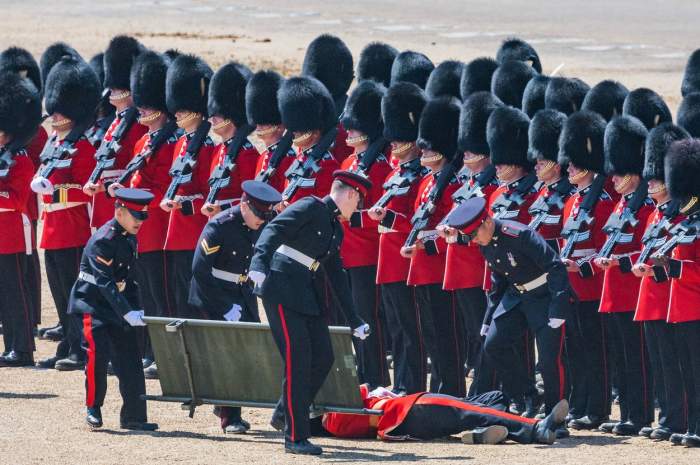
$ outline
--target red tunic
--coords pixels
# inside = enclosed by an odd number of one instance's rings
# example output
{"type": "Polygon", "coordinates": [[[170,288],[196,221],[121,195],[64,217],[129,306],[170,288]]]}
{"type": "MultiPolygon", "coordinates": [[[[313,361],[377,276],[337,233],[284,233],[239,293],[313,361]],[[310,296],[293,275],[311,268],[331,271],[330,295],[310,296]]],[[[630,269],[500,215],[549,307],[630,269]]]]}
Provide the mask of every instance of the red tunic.
{"type": "MultiPolygon", "coordinates": [[[[640,286],[640,280],[632,273],[623,273],[618,265],[607,269],[604,274],[603,287],[599,311],[603,313],[620,312],[632,312],[636,309],[640,286]]],[[[627,255],[631,257],[632,262],[635,262],[642,248],[641,241],[649,216],[653,210],[653,204],[649,198],[637,213],[636,217],[639,221],[636,227],[625,230],[623,238],[613,248],[612,257],[617,257],[627,255]]],[[[629,201],[633,194],[628,194],[618,201],[615,212],[621,213],[629,201]]]]}
{"type": "MultiPolygon", "coordinates": [[[[298,188],[292,197],[288,201],[290,204],[302,198],[309,196],[323,197],[329,194],[333,180],[332,173],[340,168],[339,162],[328,151],[323,157],[319,163],[319,170],[311,176],[315,180],[314,187],[302,187],[298,188]]],[[[314,147],[311,147],[302,152],[298,153],[297,158],[300,162],[304,162],[314,147]]],[[[289,183],[289,177],[285,184],[285,189],[289,183]]]]}
{"type": "MultiPolygon", "coordinates": [[[[229,184],[218,192],[217,199],[217,203],[235,205],[239,203],[243,192],[241,186],[244,181],[254,179],[256,172],[256,166],[258,162],[259,153],[255,147],[247,140],[241,147],[236,160],[235,168],[231,174],[229,184]]],[[[229,140],[216,146],[216,150],[212,158],[210,174],[219,166],[224,164],[227,150],[232,139],[229,140]]]]}
{"type": "MultiPolygon", "coordinates": [[[[84,246],[91,235],[89,212],[91,197],[83,193],[82,188],[87,181],[95,166],[95,149],[86,138],[82,137],[75,144],[76,152],[71,158],[71,163],[69,167],[54,170],[48,178],[53,185],[54,190],[53,195],[42,195],[44,211],[42,215],[43,229],[40,247],[47,250],[71,248],[84,246]]],[[[59,144],[63,140],[55,142],[59,144]]]]}
{"type": "Polygon", "coordinates": [[[696,240],[689,244],[681,244],[676,247],[672,254],[673,258],[681,261],[681,273],[679,278],[671,279],[671,289],[670,300],[667,319],[668,323],[679,323],[700,320],[700,241],[696,240]]]}
{"type": "Polygon", "coordinates": [[[7,175],[0,178],[0,231],[0,254],[31,253],[33,247],[31,223],[26,213],[27,201],[31,194],[30,183],[35,171],[34,164],[25,150],[17,152],[13,157],[14,162],[7,175]]]}
{"type": "MultiPolygon", "coordinates": [[[[294,149],[290,147],[287,155],[283,157],[273,175],[268,179],[267,183],[281,193],[284,189],[286,181],[285,174],[290,165],[292,164],[296,156],[294,149]]],[[[277,142],[269,147],[259,156],[255,172],[257,176],[268,168],[270,160],[277,145],[277,142]]]]}
{"type": "MultiPolygon", "coordinates": [[[[437,237],[435,241],[437,253],[429,256],[423,248],[417,247],[415,255],[411,259],[407,283],[412,286],[442,283],[444,278],[447,245],[443,238],[437,237]]],[[[435,210],[431,216],[427,227],[423,234],[434,235],[435,228],[450,211],[453,204],[451,196],[461,185],[454,176],[450,183],[444,191],[442,196],[437,202],[435,210]]],[[[439,173],[434,173],[427,176],[422,180],[414,206],[415,211],[425,202],[437,179],[439,173]]]]}
{"type": "Polygon", "coordinates": [[[338,164],[342,164],[344,160],[352,154],[353,154],[354,150],[352,147],[348,146],[346,141],[348,136],[346,129],[344,128],[342,124],[338,124],[338,129],[335,141],[331,149],[331,153],[338,163],[338,164]]]}
{"type": "MultiPolygon", "coordinates": [[[[379,240],[378,223],[369,217],[368,210],[381,196],[383,192],[382,186],[387,174],[393,171],[388,161],[389,152],[377,158],[370,168],[368,178],[372,183],[372,187],[364,201],[365,208],[354,214],[350,222],[343,221],[344,236],[340,252],[344,267],[349,268],[374,265],[378,264],[379,240]]],[[[358,158],[354,154],[345,159],[340,168],[353,171],[357,170],[358,158]]]]}
{"type": "MultiPolygon", "coordinates": [[[[40,155],[48,139],[48,135],[43,126],[39,126],[36,134],[25,149],[34,166],[34,171],[36,172],[41,164],[40,155]]],[[[31,191],[27,200],[27,207],[26,211],[30,221],[38,221],[39,213],[38,195],[31,191]]]]}
{"type": "MultiPolygon", "coordinates": [[[[168,187],[171,179],[168,172],[172,162],[177,137],[173,135],[159,147],[157,151],[148,158],[142,168],[134,173],[130,181],[130,187],[145,189],[154,194],[154,200],[149,204],[148,218],[143,224],[137,236],[139,253],[143,253],[163,250],[168,227],[169,213],[163,210],[159,206],[164,194],[168,187]]],[[[134,156],[140,154],[150,141],[152,134],[146,133],[137,143],[134,149],[134,156]]]]}
{"type": "MultiPolygon", "coordinates": [[[[181,209],[174,209],[170,212],[167,235],[163,249],[172,251],[181,250],[195,250],[198,239],[208,219],[200,211],[209,190],[208,182],[212,158],[215,150],[215,146],[211,139],[207,137],[198,152],[191,181],[178,187],[176,194],[176,200],[181,201],[191,200],[193,211],[192,215],[184,215],[181,209]]],[[[195,132],[181,136],[178,140],[173,151],[173,163],[180,157],[185,155],[188,144],[195,132]]]]}
{"type": "MultiPolygon", "coordinates": [[[[136,144],[147,131],[147,127],[135,122],[126,133],[120,142],[120,150],[116,153],[114,166],[109,170],[103,172],[99,182],[103,184],[107,181],[113,181],[119,177],[131,159],[134,153],[134,148],[136,144]]],[[[92,200],[92,210],[91,227],[98,228],[114,217],[114,200],[109,197],[106,192],[100,192],[95,194],[92,200]]],[[[102,143],[112,141],[113,133],[123,118],[124,112],[120,112],[112,122],[105,135],[102,143]]]]}

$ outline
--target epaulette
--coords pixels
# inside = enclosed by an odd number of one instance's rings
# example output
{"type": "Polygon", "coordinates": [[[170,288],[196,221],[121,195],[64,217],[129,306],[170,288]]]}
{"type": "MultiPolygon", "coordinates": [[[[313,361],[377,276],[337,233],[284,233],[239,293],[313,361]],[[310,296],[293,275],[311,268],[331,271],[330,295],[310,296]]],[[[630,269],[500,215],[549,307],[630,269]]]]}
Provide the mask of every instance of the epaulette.
{"type": "Polygon", "coordinates": [[[207,136],[204,141],[202,145],[205,146],[212,146],[212,147],[216,145],[211,138],[212,137],[207,136]]]}
{"type": "Polygon", "coordinates": [[[103,238],[112,240],[117,234],[116,228],[112,227],[110,227],[105,233],[103,237],[103,238]]]}
{"type": "Polygon", "coordinates": [[[501,232],[509,236],[514,237],[519,237],[520,233],[528,228],[526,226],[517,222],[507,220],[503,220],[501,226],[501,232]]]}
{"type": "Polygon", "coordinates": [[[232,209],[228,209],[220,212],[215,215],[212,220],[217,222],[215,223],[219,224],[223,224],[227,222],[232,220],[233,216],[231,212],[232,212],[232,209]]]}

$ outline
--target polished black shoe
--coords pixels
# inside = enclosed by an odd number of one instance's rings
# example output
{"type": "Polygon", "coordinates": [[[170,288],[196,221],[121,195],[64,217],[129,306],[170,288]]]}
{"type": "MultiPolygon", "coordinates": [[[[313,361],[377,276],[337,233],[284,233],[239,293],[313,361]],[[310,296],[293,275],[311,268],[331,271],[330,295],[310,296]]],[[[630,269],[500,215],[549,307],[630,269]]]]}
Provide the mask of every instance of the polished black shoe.
{"type": "Polygon", "coordinates": [[[107,370],[106,371],[108,376],[115,376],[115,372],[111,361],[110,361],[107,366],[107,370]]]}
{"type": "Polygon", "coordinates": [[[63,326],[58,325],[58,326],[45,330],[41,336],[42,339],[50,340],[56,342],[63,340],[64,336],[63,326]]]}
{"type": "Polygon", "coordinates": [[[598,431],[606,433],[612,433],[614,429],[620,422],[611,421],[609,422],[605,422],[601,424],[598,428],[598,431]]]}
{"type": "Polygon", "coordinates": [[[151,358],[146,357],[142,359],[142,367],[145,369],[149,367],[150,365],[154,363],[154,360],[151,358]]]}
{"type": "Polygon", "coordinates": [[[103,426],[101,412],[100,408],[88,408],[88,412],[86,417],[86,421],[88,425],[92,428],[99,428],[103,426]]]}
{"type": "Polygon", "coordinates": [[[568,422],[568,427],[577,430],[593,430],[598,428],[603,423],[608,421],[608,417],[603,417],[603,418],[591,415],[588,415],[583,417],[572,420],[568,422]]]}
{"type": "Polygon", "coordinates": [[[60,360],[56,361],[55,365],[55,369],[59,371],[70,371],[83,370],[85,366],[85,359],[80,357],[76,354],[72,354],[67,357],[60,360]]]}
{"type": "Polygon", "coordinates": [[[143,422],[135,421],[130,421],[126,422],[123,422],[120,424],[120,428],[123,429],[139,431],[154,431],[158,429],[158,424],[154,423],[143,422]]]}
{"type": "Polygon", "coordinates": [[[625,422],[623,423],[619,423],[614,427],[612,431],[614,435],[629,436],[637,436],[643,426],[641,425],[635,424],[631,422],[625,422]]]}
{"type": "Polygon", "coordinates": [[[669,441],[670,441],[672,445],[682,445],[683,441],[687,434],[678,433],[674,433],[669,437],[669,441]]]}
{"type": "Polygon", "coordinates": [[[151,365],[144,369],[144,377],[147,379],[159,379],[158,371],[156,362],[153,362],[151,365]]]}
{"type": "Polygon", "coordinates": [[[274,429],[278,431],[284,431],[286,425],[284,416],[280,416],[276,415],[273,414],[273,415],[270,421],[270,426],[274,429]]]}
{"type": "Polygon", "coordinates": [[[12,351],[5,355],[0,358],[0,367],[17,367],[34,366],[35,364],[32,354],[30,353],[12,351]]]}
{"type": "Polygon", "coordinates": [[[550,413],[542,420],[537,423],[535,427],[535,435],[534,442],[546,444],[553,444],[557,437],[557,430],[562,427],[569,409],[569,403],[565,400],[560,400],[554,407],[550,413]]]}
{"type": "Polygon", "coordinates": [[[322,448],[318,446],[314,445],[306,439],[298,441],[292,441],[285,439],[285,452],[287,453],[303,455],[322,455],[322,448]]]}
{"type": "Polygon", "coordinates": [[[245,434],[250,428],[250,424],[242,419],[240,420],[233,421],[224,428],[224,434],[245,434]]]}
{"type": "MultiPolygon", "coordinates": [[[[663,427],[657,427],[659,428],[654,428],[652,432],[650,433],[649,438],[655,440],[664,441],[669,440],[673,432],[669,428],[663,427]]],[[[641,436],[641,430],[640,433],[641,436]]]]}
{"type": "Polygon", "coordinates": [[[646,426],[641,428],[638,434],[638,436],[650,438],[650,437],[654,430],[654,428],[650,426],[646,426]]]}
{"type": "Polygon", "coordinates": [[[531,396],[525,396],[525,410],[522,414],[523,417],[530,418],[534,418],[539,413],[542,406],[544,402],[543,396],[538,393],[531,396]]]}
{"type": "Polygon", "coordinates": [[[41,360],[36,363],[37,368],[47,369],[51,369],[55,368],[55,365],[57,361],[61,359],[61,357],[56,356],[50,357],[41,360]]]}
{"type": "Polygon", "coordinates": [[[562,426],[558,428],[557,428],[555,432],[556,436],[556,439],[565,439],[570,437],[570,433],[566,426],[562,426]]]}
{"type": "Polygon", "coordinates": [[[696,448],[700,447],[700,436],[693,434],[694,435],[686,434],[682,441],[682,445],[691,448],[696,448]]]}
{"type": "Polygon", "coordinates": [[[508,430],[506,427],[498,425],[493,425],[488,427],[475,429],[475,430],[462,433],[461,438],[461,442],[467,444],[489,444],[491,445],[498,444],[506,440],[508,434],[508,430]]]}

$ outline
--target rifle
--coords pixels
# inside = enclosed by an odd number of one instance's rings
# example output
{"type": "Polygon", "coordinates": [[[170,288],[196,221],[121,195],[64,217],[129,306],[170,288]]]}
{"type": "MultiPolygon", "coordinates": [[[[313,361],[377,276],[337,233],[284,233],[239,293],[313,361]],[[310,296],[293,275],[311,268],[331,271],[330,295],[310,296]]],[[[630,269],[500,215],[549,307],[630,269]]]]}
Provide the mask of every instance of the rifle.
{"type": "Polygon", "coordinates": [[[228,147],[224,158],[212,173],[208,181],[210,189],[205,203],[214,204],[221,189],[222,189],[230,184],[231,176],[235,169],[237,158],[241,149],[247,140],[248,137],[256,127],[246,124],[236,130],[234,137],[228,147]]]}
{"type": "Polygon", "coordinates": [[[50,177],[54,170],[69,167],[71,163],[71,157],[76,153],[77,149],[75,146],[76,142],[82,137],[87,128],[87,124],[81,124],[74,127],[59,145],[55,145],[57,136],[52,136],[45,145],[40,156],[41,166],[38,172],[38,176],[44,178],[50,177]]]}
{"type": "Polygon", "coordinates": [[[415,180],[423,176],[424,171],[420,163],[420,158],[416,158],[407,162],[402,166],[406,169],[402,172],[397,172],[383,184],[384,193],[373,207],[381,208],[385,208],[393,198],[407,194],[415,180]]]}
{"type": "MultiPolygon", "coordinates": [[[[445,190],[450,183],[452,179],[463,163],[462,157],[458,154],[452,162],[443,167],[439,173],[435,183],[428,195],[426,202],[421,203],[420,207],[416,210],[411,220],[412,228],[404,244],[404,247],[410,247],[414,245],[417,240],[419,235],[428,225],[430,219],[436,208],[436,204],[441,198],[445,190]]],[[[430,250],[425,249],[429,255],[433,255],[430,250]]]]}
{"type": "Polygon", "coordinates": [[[642,238],[643,248],[635,264],[644,264],[650,257],[652,253],[656,248],[664,243],[666,234],[672,226],[671,221],[678,215],[680,204],[677,200],[671,200],[659,222],[653,225],[646,230],[642,238]]]}
{"type": "Polygon", "coordinates": [[[542,224],[544,224],[553,208],[557,208],[561,212],[564,206],[564,198],[571,194],[573,187],[567,178],[562,178],[557,183],[556,187],[548,197],[540,196],[531,206],[527,212],[533,217],[528,226],[532,231],[537,231],[542,224]]]}
{"type": "Polygon", "coordinates": [[[192,137],[188,142],[186,152],[182,157],[178,157],[169,171],[169,175],[173,178],[164,196],[164,200],[173,201],[180,186],[191,181],[197,161],[197,155],[200,149],[205,142],[211,126],[210,121],[203,121],[199,126],[192,137]]]}
{"type": "Polygon", "coordinates": [[[274,149],[266,169],[261,172],[256,176],[255,180],[267,183],[276,172],[281,162],[288,153],[292,146],[293,138],[293,133],[290,131],[286,131],[282,137],[277,143],[274,149]]]}
{"type": "Polygon", "coordinates": [[[492,204],[491,208],[494,213],[493,217],[496,219],[502,218],[505,213],[514,209],[512,208],[521,206],[525,201],[525,195],[534,187],[537,182],[537,178],[535,172],[531,172],[522,178],[517,187],[513,192],[502,195],[492,204]]]}
{"type": "Polygon", "coordinates": [[[382,137],[380,136],[369,145],[367,149],[362,155],[362,157],[358,162],[356,171],[367,177],[372,166],[376,161],[383,154],[388,142],[382,137]]]}
{"type": "Polygon", "coordinates": [[[144,147],[145,148],[129,162],[121,176],[115,181],[118,184],[124,185],[133,175],[137,171],[143,168],[143,167],[149,158],[160,149],[159,148],[177,131],[177,125],[175,121],[169,120],[158,132],[155,137],[151,137],[148,144],[144,147]]]}
{"type": "Polygon", "coordinates": [[[590,215],[598,201],[605,185],[606,177],[602,174],[597,174],[592,183],[590,189],[583,200],[577,213],[566,221],[561,233],[562,237],[566,239],[566,243],[561,251],[560,256],[562,260],[569,259],[575,245],[578,241],[578,237],[583,226],[592,224],[594,218],[590,215]]]}
{"type": "Polygon", "coordinates": [[[696,238],[700,229],[700,211],[692,214],[686,219],[672,227],[669,231],[670,237],[665,242],[656,252],[651,255],[651,258],[656,261],[663,262],[679,244],[685,244],[692,243],[696,238]]]}
{"type": "Polygon", "coordinates": [[[645,203],[648,195],[648,188],[646,182],[641,182],[634,193],[631,199],[621,213],[612,213],[602,230],[609,236],[606,241],[597,256],[601,258],[609,258],[616,244],[620,242],[624,229],[628,226],[634,228],[640,221],[635,217],[638,212],[645,203]]]}
{"type": "Polygon", "coordinates": [[[116,162],[116,154],[121,148],[121,141],[138,117],[138,111],[135,107],[131,107],[125,110],[124,116],[120,121],[112,135],[111,140],[101,144],[95,155],[97,162],[95,167],[88,180],[89,183],[96,184],[99,180],[105,170],[113,168],[116,162]]]}
{"type": "Polygon", "coordinates": [[[303,162],[298,159],[296,159],[285,173],[285,177],[290,180],[282,195],[283,199],[287,201],[293,197],[298,189],[302,187],[313,187],[316,179],[309,177],[320,170],[319,163],[335,141],[338,129],[336,125],[331,128],[327,131],[313,148],[303,162]]]}
{"type": "Polygon", "coordinates": [[[458,205],[474,197],[483,196],[482,188],[492,183],[496,176],[496,169],[494,165],[490,165],[478,174],[473,185],[468,182],[464,182],[462,186],[451,195],[454,203],[458,205]]]}

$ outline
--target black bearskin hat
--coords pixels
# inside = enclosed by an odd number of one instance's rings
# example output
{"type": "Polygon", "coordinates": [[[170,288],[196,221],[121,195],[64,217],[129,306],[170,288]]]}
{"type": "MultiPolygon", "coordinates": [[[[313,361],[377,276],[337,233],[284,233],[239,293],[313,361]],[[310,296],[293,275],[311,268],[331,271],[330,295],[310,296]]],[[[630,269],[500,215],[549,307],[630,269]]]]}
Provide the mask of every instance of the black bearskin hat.
{"type": "Polygon", "coordinates": [[[101,87],[104,88],[105,77],[104,66],[104,53],[101,52],[93,56],[88,63],[90,67],[91,67],[98,77],[101,87]]]}
{"type": "Polygon", "coordinates": [[[124,35],[113,37],[104,53],[104,88],[112,88],[130,90],[130,80],[131,68],[137,56],[144,51],[144,47],[135,39],[124,35]]]}
{"type": "Polygon", "coordinates": [[[545,108],[559,111],[567,115],[567,116],[581,109],[583,101],[590,88],[586,83],[577,78],[554,77],[549,80],[545,94],[545,108]]]}
{"type": "Polygon", "coordinates": [[[63,56],[71,56],[77,58],[78,60],[82,60],[81,55],[71,46],[63,42],[56,42],[48,47],[43,53],[39,63],[41,76],[44,87],[46,86],[46,82],[49,73],[54,65],[60,61],[63,56]]]}
{"type": "Polygon", "coordinates": [[[427,102],[427,98],[423,90],[415,84],[408,82],[400,82],[391,86],[383,97],[381,107],[384,124],[384,128],[383,135],[386,140],[400,142],[414,142],[418,137],[419,122],[423,110],[427,102]]]}
{"type": "Polygon", "coordinates": [[[41,75],[38,64],[32,54],[25,49],[17,47],[9,47],[0,54],[0,71],[11,71],[29,79],[40,92],[42,88],[42,84],[41,75]]]}
{"type": "Polygon", "coordinates": [[[381,101],[386,92],[385,86],[371,80],[367,80],[359,83],[353,90],[348,99],[344,110],[342,122],[344,128],[348,130],[355,130],[361,132],[369,137],[370,141],[376,140],[383,133],[383,126],[381,114],[381,101]]]}
{"type": "Polygon", "coordinates": [[[393,85],[399,82],[411,82],[419,86],[419,87],[424,90],[429,76],[435,67],[431,60],[424,54],[412,51],[405,51],[398,54],[392,65],[391,72],[391,78],[390,83],[393,85]]]}
{"type": "Polygon", "coordinates": [[[352,53],[345,43],[338,37],[327,34],[322,34],[314,39],[307,48],[302,67],[302,75],[309,76],[315,78],[325,85],[334,100],[344,97],[348,90],[354,77],[352,53]]]}
{"type": "Polygon", "coordinates": [[[207,105],[209,84],[212,77],[212,69],[200,58],[194,55],[180,55],[169,65],[166,77],[166,102],[169,112],[173,115],[180,111],[187,111],[201,114],[207,117],[207,105]]]}
{"type": "Polygon", "coordinates": [[[41,97],[39,91],[32,81],[13,71],[6,70],[0,72],[0,130],[6,133],[12,137],[12,142],[18,146],[23,146],[33,138],[41,122],[42,114],[41,97]]]}
{"type": "Polygon", "coordinates": [[[212,77],[209,87],[209,91],[207,108],[210,116],[216,115],[231,120],[236,127],[240,127],[247,122],[245,99],[246,86],[249,78],[252,74],[250,70],[245,66],[235,62],[229,62],[216,71],[212,77]]]}
{"type": "Polygon", "coordinates": [[[677,124],[682,127],[690,133],[693,138],[700,138],[700,92],[696,92],[687,95],[682,101],[677,113],[677,124]]]}
{"type": "Polygon", "coordinates": [[[700,49],[696,49],[690,56],[686,65],[682,82],[681,91],[682,96],[685,97],[691,93],[700,92],[700,49]]]}
{"type": "Polygon", "coordinates": [[[454,97],[461,100],[460,87],[460,82],[464,66],[464,63],[453,60],[448,60],[439,64],[431,73],[426,84],[426,93],[430,99],[432,99],[443,96],[447,96],[454,97]]]}
{"type": "Polygon", "coordinates": [[[658,180],[663,182],[665,178],[664,162],[670,145],[675,141],[690,138],[690,134],[682,128],[671,123],[667,122],[660,125],[652,129],[648,134],[645,143],[645,155],[643,175],[644,179],[649,180],[658,180]]]}
{"type": "Polygon", "coordinates": [[[496,54],[496,59],[500,66],[507,61],[519,61],[524,62],[534,68],[538,73],[542,73],[542,66],[538,54],[532,46],[526,42],[518,38],[509,38],[503,42],[496,54]]]}
{"type": "Polygon", "coordinates": [[[604,173],[605,160],[604,153],[604,138],[606,122],[600,114],[590,111],[578,111],[568,117],[562,130],[559,141],[559,152],[558,161],[559,165],[572,164],[581,169],[587,169],[599,174],[604,173]]]}
{"type": "Polygon", "coordinates": [[[590,89],[583,100],[582,109],[596,112],[605,118],[608,122],[614,117],[622,114],[623,104],[630,91],[619,82],[612,80],[605,80],[600,82],[590,89]]]}
{"type": "Polygon", "coordinates": [[[469,152],[481,155],[490,156],[490,151],[486,136],[487,122],[492,112],[496,109],[504,105],[500,100],[491,93],[487,91],[480,91],[470,95],[468,99],[462,104],[460,114],[459,126],[458,149],[463,152],[469,152]]]}
{"type": "Polygon", "coordinates": [[[464,66],[460,84],[460,92],[462,100],[465,101],[473,93],[484,91],[490,92],[492,76],[499,64],[492,57],[481,57],[473,60],[464,66]]]}
{"type": "Polygon", "coordinates": [[[532,163],[536,163],[540,159],[549,160],[558,163],[559,145],[559,139],[565,123],[567,119],[567,115],[561,112],[550,109],[545,109],[537,112],[531,120],[528,133],[529,144],[528,153],[528,158],[532,163]]]}
{"type": "Polygon", "coordinates": [[[668,107],[660,95],[648,88],[639,88],[630,92],[625,99],[623,106],[623,114],[633,116],[640,120],[646,127],[649,130],[662,123],[672,121],[672,116],[668,107]]]}
{"type": "Polygon", "coordinates": [[[516,108],[504,106],[493,110],[487,122],[487,140],[490,150],[491,162],[495,165],[515,165],[530,168],[531,164],[528,159],[528,129],[530,121],[526,114],[516,108]]]}
{"type": "Polygon", "coordinates": [[[282,119],[279,111],[277,94],[284,80],[282,76],[274,71],[259,71],[252,76],[247,84],[245,92],[245,105],[248,122],[252,125],[277,125],[281,124],[282,119]]]}
{"type": "Polygon", "coordinates": [[[614,118],[607,124],[604,136],[605,169],[608,175],[618,175],[622,176],[630,174],[641,175],[644,167],[644,157],[645,143],[648,133],[647,129],[637,118],[627,115],[623,115],[614,118]]]}
{"type": "Polygon", "coordinates": [[[700,197],[700,184],[698,180],[700,177],[700,139],[684,139],[672,143],[668,150],[665,161],[665,183],[672,198],[685,201],[692,197],[700,197]]]}
{"type": "Polygon", "coordinates": [[[387,44],[380,42],[371,42],[361,51],[357,67],[357,75],[358,81],[367,80],[373,80],[385,86],[389,86],[391,77],[391,70],[393,62],[399,52],[393,47],[387,44]]]}
{"type": "Polygon", "coordinates": [[[64,56],[54,65],[46,78],[44,100],[46,111],[50,114],[59,113],[74,121],[77,125],[90,123],[94,116],[101,94],[101,88],[98,77],[90,66],[77,56],[64,56]]]}
{"type": "Polygon", "coordinates": [[[135,107],[156,109],[163,112],[167,112],[166,95],[166,79],[168,67],[164,56],[152,51],[145,51],[136,58],[131,68],[130,79],[130,87],[135,107]]]}
{"type": "Polygon", "coordinates": [[[283,82],[278,92],[278,100],[279,110],[282,118],[282,122],[287,129],[294,132],[304,132],[318,130],[324,132],[337,125],[336,111],[332,97],[326,87],[317,79],[307,76],[289,78],[283,82]]]}
{"type": "Polygon", "coordinates": [[[551,78],[544,75],[536,75],[529,81],[524,90],[522,101],[522,111],[526,113],[531,118],[540,110],[545,109],[545,93],[551,78]]]}
{"type": "Polygon", "coordinates": [[[440,97],[428,101],[424,108],[420,118],[417,144],[421,149],[434,151],[440,153],[448,161],[453,159],[456,153],[460,110],[457,99],[450,97],[440,97]]]}
{"type": "Polygon", "coordinates": [[[537,73],[532,67],[520,61],[507,61],[499,66],[493,74],[491,85],[491,91],[507,105],[517,108],[521,108],[525,88],[529,82],[537,73]]]}

